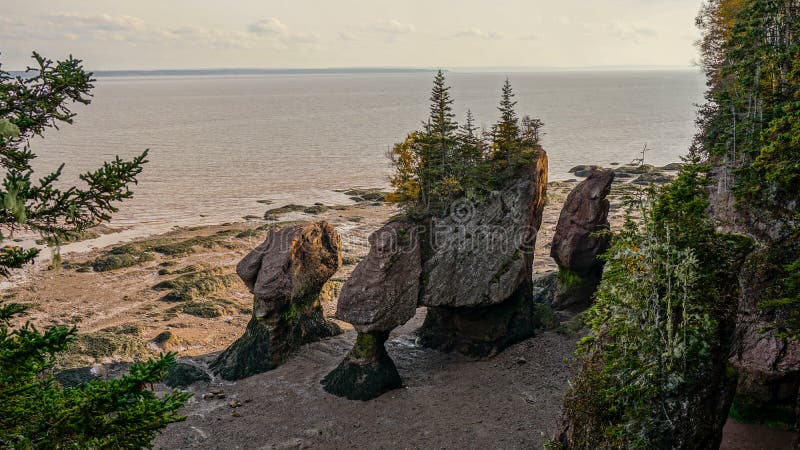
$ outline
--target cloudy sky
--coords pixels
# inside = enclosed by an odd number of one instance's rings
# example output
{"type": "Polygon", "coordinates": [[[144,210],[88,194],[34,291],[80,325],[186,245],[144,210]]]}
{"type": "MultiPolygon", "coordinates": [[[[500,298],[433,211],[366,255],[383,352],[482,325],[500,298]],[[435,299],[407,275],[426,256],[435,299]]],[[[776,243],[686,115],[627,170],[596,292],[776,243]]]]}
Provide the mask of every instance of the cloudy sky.
{"type": "Polygon", "coordinates": [[[71,53],[83,59],[92,70],[207,68],[418,67],[584,67],[616,65],[650,65],[689,66],[697,56],[693,44],[699,35],[692,24],[702,0],[220,0],[3,0],[3,13],[0,17],[0,61],[6,69],[24,68],[33,49],[55,59],[71,53]]]}

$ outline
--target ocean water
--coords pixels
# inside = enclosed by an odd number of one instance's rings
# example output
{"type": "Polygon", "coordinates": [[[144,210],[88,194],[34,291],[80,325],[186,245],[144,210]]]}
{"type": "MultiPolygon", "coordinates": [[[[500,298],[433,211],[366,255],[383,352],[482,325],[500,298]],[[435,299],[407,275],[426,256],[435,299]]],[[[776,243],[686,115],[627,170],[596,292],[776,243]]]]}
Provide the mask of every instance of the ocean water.
{"type": "MultiPolygon", "coordinates": [[[[235,221],[248,214],[262,215],[266,207],[256,200],[272,199],[278,207],[285,203],[345,203],[347,197],[332,191],[345,188],[386,186],[390,171],[386,154],[392,143],[400,141],[426,117],[432,73],[358,74],[343,74],[99,77],[91,106],[74,108],[78,115],[75,122],[34,141],[33,149],[41,154],[35,166],[44,171],[66,161],[64,180],[71,181],[81,172],[117,155],[128,158],[149,147],[150,157],[133,199],[123,204],[113,224],[143,227],[235,221]]],[[[579,72],[508,73],[515,90],[519,113],[541,118],[546,123],[543,144],[550,157],[550,180],[569,178],[568,169],[579,164],[629,163],[648,144],[647,162],[658,165],[677,161],[687,150],[694,132],[695,105],[702,100],[703,78],[694,71],[579,72]]],[[[506,73],[449,73],[448,78],[459,120],[469,107],[481,126],[489,128],[497,116],[496,105],[506,73]]]]}

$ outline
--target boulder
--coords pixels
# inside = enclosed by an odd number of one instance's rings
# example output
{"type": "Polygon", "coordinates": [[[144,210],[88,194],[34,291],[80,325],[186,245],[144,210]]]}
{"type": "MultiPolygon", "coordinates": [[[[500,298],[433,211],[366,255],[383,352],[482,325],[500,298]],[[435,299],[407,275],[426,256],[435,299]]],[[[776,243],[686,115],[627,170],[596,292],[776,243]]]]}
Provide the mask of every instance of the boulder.
{"type": "Polygon", "coordinates": [[[293,224],[270,232],[263,243],[242,259],[237,266],[237,273],[254,295],[253,315],[243,336],[222,353],[210,364],[210,368],[226,380],[236,380],[275,368],[302,345],[310,342],[341,333],[339,327],[324,318],[319,296],[323,286],[341,265],[341,240],[335,229],[325,221],[293,224]]]}
{"type": "Polygon", "coordinates": [[[656,184],[658,185],[667,183],[675,179],[674,177],[657,171],[642,174],[632,181],[633,184],[641,185],[645,185],[656,184]]]}
{"type": "Polygon", "coordinates": [[[354,347],[340,364],[321,381],[322,385],[327,392],[345,398],[364,401],[372,399],[388,391],[401,387],[402,381],[395,365],[385,350],[385,343],[389,335],[389,331],[377,331],[364,333],[359,332],[354,347]]]}
{"type": "Polygon", "coordinates": [[[555,232],[551,249],[551,255],[559,266],[558,289],[553,307],[557,309],[575,308],[580,309],[587,307],[602,275],[603,262],[598,257],[607,250],[610,242],[610,235],[599,233],[609,229],[608,216],[610,204],[607,198],[615,176],[614,170],[596,170],[577,186],[573,190],[568,196],[561,212],[555,232]]]}
{"type": "Polygon", "coordinates": [[[579,165],[572,168],[567,172],[573,174],[578,177],[585,177],[589,175],[593,171],[601,168],[600,166],[594,165],[579,165]]]}
{"type": "Polygon", "coordinates": [[[508,182],[505,189],[480,204],[461,200],[454,203],[447,218],[432,218],[426,228],[429,237],[423,258],[419,304],[429,307],[425,322],[418,332],[422,345],[443,350],[454,350],[468,355],[481,357],[495,354],[514,343],[532,336],[539,323],[533,311],[531,282],[532,274],[533,252],[546,198],[547,178],[547,154],[541,150],[536,161],[526,171],[508,182]]]}
{"type": "Polygon", "coordinates": [[[421,249],[418,226],[408,222],[391,222],[375,232],[369,237],[370,251],[366,258],[360,262],[342,288],[337,307],[336,317],[353,325],[359,332],[390,331],[408,321],[415,313],[419,291],[421,270],[421,249]]]}
{"type": "Polygon", "coordinates": [[[335,229],[328,223],[323,221],[293,224],[269,233],[264,242],[243,258],[237,266],[236,272],[254,295],[254,313],[257,318],[266,317],[285,309],[291,303],[301,300],[313,300],[327,280],[341,267],[341,239],[335,229]]]}
{"type": "Polygon", "coordinates": [[[163,383],[167,386],[175,388],[185,388],[197,382],[204,381],[211,381],[211,377],[205,370],[198,366],[184,361],[180,361],[169,368],[167,375],[163,378],[163,383]]]}

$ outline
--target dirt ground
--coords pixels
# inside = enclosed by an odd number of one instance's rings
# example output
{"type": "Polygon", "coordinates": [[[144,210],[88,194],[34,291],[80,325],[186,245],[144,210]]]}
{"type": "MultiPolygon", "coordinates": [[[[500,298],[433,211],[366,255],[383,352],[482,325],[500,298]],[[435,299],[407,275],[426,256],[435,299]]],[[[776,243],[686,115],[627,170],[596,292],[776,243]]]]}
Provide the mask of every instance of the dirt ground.
{"type": "MultiPolygon", "coordinates": [[[[345,334],[309,345],[276,370],[233,383],[215,380],[189,387],[195,394],[184,409],[187,421],[169,426],[155,441],[156,448],[331,448],[539,448],[555,428],[577,337],[547,332],[511,347],[493,359],[476,361],[419,347],[413,333],[423,321],[425,310],[421,307],[414,319],[393,333],[387,347],[404,381],[404,387],[369,402],[350,401],[324,393],[319,381],[341,361],[354,342],[355,334],[350,326],[341,322],[345,334]],[[218,392],[211,401],[202,398],[208,392],[218,392]]],[[[194,265],[230,274],[241,257],[261,242],[265,232],[253,232],[265,222],[257,221],[176,230],[154,238],[176,243],[200,236],[224,235],[213,246],[194,248],[189,254],[176,256],[156,255],[155,259],[134,266],[101,273],[74,269],[107,252],[108,248],[63,255],[68,268],[48,271],[42,264],[30,270],[21,282],[3,292],[4,297],[31,306],[29,318],[39,328],[55,325],[76,325],[83,335],[128,327],[128,338],[144,344],[144,351],[153,354],[166,350],[178,352],[179,356],[202,358],[224,349],[242,334],[248,319],[252,300],[244,285],[237,280],[212,295],[223,298],[238,308],[216,317],[203,317],[174,311],[175,304],[164,301],[164,292],[152,289],[157,283],[176,278],[175,272],[194,265]],[[152,340],[166,330],[174,336],[167,347],[152,340]]],[[[328,220],[343,237],[345,266],[332,278],[332,285],[341,284],[368,250],[367,236],[398,211],[383,203],[363,202],[314,214],[291,212],[280,216],[279,220],[328,220]]],[[[723,449],[789,449],[793,433],[728,421],[723,449]]],[[[549,255],[549,246],[563,201],[576,182],[551,182],[535,255],[534,272],[542,272],[556,267],[549,255]]],[[[101,364],[132,359],[130,354],[111,353],[68,360],[65,365],[101,364]]],[[[621,195],[625,185],[614,185],[610,222],[617,227],[622,221],[621,195]]],[[[323,303],[326,315],[333,316],[336,296],[323,303]]]]}

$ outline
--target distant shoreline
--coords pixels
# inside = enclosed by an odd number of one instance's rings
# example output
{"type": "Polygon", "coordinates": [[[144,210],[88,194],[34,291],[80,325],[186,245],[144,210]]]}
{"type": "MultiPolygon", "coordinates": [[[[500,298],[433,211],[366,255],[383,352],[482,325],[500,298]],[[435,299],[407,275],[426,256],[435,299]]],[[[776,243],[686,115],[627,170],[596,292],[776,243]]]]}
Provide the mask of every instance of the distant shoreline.
{"type": "MultiPolygon", "coordinates": [[[[97,70],[92,72],[94,76],[106,78],[117,77],[150,77],[193,76],[280,75],[322,75],[395,74],[418,74],[433,73],[439,69],[429,68],[356,67],[345,68],[278,68],[270,69],[248,68],[198,69],[166,69],[144,70],[97,70]]],[[[507,68],[497,67],[457,67],[442,69],[446,72],[459,73],[489,73],[586,72],[634,72],[649,71],[660,72],[699,71],[697,67],[669,66],[597,66],[593,67],[511,67],[507,68]]],[[[25,71],[11,71],[12,76],[25,76],[25,71]]]]}

